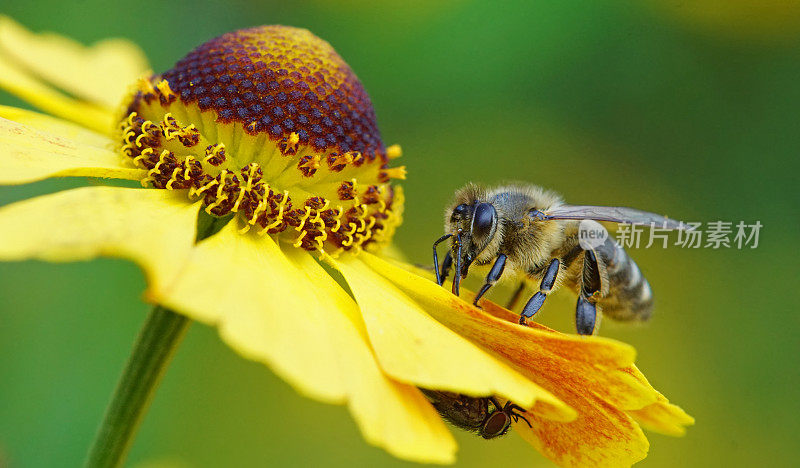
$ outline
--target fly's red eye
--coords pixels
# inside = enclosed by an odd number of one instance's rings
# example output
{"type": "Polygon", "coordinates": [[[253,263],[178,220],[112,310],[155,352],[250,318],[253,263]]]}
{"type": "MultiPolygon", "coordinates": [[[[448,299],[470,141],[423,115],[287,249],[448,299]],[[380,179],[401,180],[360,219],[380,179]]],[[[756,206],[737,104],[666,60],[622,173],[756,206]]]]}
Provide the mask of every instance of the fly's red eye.
{"type": "Polygon", "coordinates": [[[485,423],[481,431],[481,436],[486,439],[491,439],[504,435],[511,423],[510,417],[503,411],[497,411],[491,414],[485,423]]]}

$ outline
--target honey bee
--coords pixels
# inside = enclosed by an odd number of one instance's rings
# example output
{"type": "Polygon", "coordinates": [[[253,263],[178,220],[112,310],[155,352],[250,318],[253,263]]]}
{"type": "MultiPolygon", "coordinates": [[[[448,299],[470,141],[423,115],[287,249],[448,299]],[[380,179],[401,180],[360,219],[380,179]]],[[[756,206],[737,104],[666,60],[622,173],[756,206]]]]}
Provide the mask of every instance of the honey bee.
{"type": "Polygon", "coordinates": [[[521,419],[531,426],[527,419],[521,413],[525,411],[515,404],[508,402],[502,405],[493,397],[472,397],[450,392],[421,389],[441,416],[455,426],[477,434],[486,439],[492,439],[506,434],[512,421],[516,422],[521,419]]]}
{"type": "Polygon", "coordinates": [[[437,284],[442,285],[453,265],[456,272],[452,286],[452,292],[458,296],[460,283],[472,265],[492,265],[473,302],[477,307],[479,299],[505,274],[522,280],[510,303],[510,309],[524,290],[525,281],[539,281],[539,288],[522,309],[518,323],[523,324],[538,312],[550,292],[563,284],[577,293],[576,326],[578,334],[592,335],[599,320],[599,312],[618,321],[647,320],[652,312],[653,298],[650,286],[635,263],[620,245],[616,243],[598,221],[654,226],[666,229],[684,229],[684,224],[655,214],[624,207],[578,206],[564,204],[560,196],[533,185],[511,185],[488,189],[470,184],[456,192],[453,202],[445,213],[445,234],[432,245],[437,284]],[[443,260],[440,272],[436,245],[451,238],[451,247],[443,260]],[[592,242],[581,241],[588,225],[590,232],[600,233],[592,242]]]}

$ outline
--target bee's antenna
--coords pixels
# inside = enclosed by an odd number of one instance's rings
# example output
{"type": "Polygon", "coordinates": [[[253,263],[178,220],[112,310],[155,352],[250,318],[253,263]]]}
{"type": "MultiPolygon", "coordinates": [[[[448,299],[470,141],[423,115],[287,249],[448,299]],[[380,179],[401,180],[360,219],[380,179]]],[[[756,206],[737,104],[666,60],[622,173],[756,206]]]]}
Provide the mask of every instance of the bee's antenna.
{"type": "Polygon", "coordinates": [[[441,286],[444,281],[441,277],[440,272],[437,252],[437,248],[438,244],[449,238],[453,236],[453,234],[445,234],[433,243],[433,256],[435,272],[437,284],[441,286]]]}
{"type": "Polygon", "coordinates": [[[461,234],[460,231],[457,235],[457,251],[456,262],[455,275],[453,281],[452,289],[452,293],[457,296],[459,295],[459,289],[461,277],[462,259],[462,245],[461,234]]]}

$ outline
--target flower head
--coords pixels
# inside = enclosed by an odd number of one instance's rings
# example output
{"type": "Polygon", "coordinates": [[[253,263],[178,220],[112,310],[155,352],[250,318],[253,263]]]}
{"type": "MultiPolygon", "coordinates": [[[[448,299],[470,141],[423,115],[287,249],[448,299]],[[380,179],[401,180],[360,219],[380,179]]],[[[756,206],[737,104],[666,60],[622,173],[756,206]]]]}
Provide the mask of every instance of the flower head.
{"type": "Polygon", "coordinates": [[[442,463],[454,460],[455,441],[419,387],[510,401],[525,410],[525,421],[514,427],[544,454],[561,465],[630,464],[646,456],[648,444],[636,421],[662,432],[679,433],[692,419],[654,390],[633,365],[634,349],[613,340],[562,335],[540,326],[524,327],[507,320],[509,312],[490,304],[485,313],[463,302],[405,264],[390,261],[379,253],[401,221],[402,192],[389,181],[404,176],[404,169],[388,165],[400,148],[383,146],[369,98],[352,71],[327,43],[304,30],[279,26],[258,27],[226,34],[201,45],[169,71],[152,76],[133,45],[118,41],[84,48],[62,38],[35,36],[5,18],[0,19],[0,85],[61,119],[11,107],[0,107],[0,184],[18,184],[55,176],[102,177],[141,181],[143,188],[83,187],[0,207],[0,259],[71,261],[107,255],[131,259],[142,267],[148,279],[146,299],[218,328],[222,338],[243,356],[265,363],[304,395],[328,402],[347,404],[366,440],[406,459],[442,463]],[[228,222],[217,234],[199,232],[210,217],[228,222]],[[109,71],[106,60],[109,55],[126,63],[109,71]],[[136,82],[126,97],[121,92],[122,82],[136,82]],[[121,113],[109,104],[122,99],[121,113]],[[74,99],[51,86],[70,91],[74,99]]]}
{"type": "Polygon", "coordinates": [[[125,110],[119,130],[122,151],[136,165],[148,171],[142,183],[172,190],[188,190],[188,197],[202,198],[206,212],[218,216],[239,213],[245,231],[252,227],[307,250],[341,252],[387,241],[399,221],[402,201],[388,182],[391,177],[403,177],[403,168],[389,168],[387,153],[380,137],[372,105],[359,79],[329,44],[305,30],[280,26],[264,26],[229,33],[202,44],[164,74],[140,81],[125,110]]]}

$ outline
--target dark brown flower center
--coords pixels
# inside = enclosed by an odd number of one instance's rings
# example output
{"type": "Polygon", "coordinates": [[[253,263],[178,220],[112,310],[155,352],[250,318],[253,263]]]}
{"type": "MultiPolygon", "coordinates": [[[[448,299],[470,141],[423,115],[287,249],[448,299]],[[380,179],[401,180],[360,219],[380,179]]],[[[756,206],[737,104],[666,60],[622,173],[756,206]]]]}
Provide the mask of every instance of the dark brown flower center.
{"type": "Polygon", "coordinates": [[[385,148],[378,131],[372,104],[358,78],[329,45],[306,30],[278,26],[265,26],[228,33],[201,45],[164,74],[140,81],[128,102],[120,127],[121,151],[136,165],[149,171],[142,183],[159,189],[186,190],[189,197],[202,199],[206,212],[218,216],[236,213],[243,233],[255,226],[261,234],[270,234],[308,250],[321,250],[333,254],[388,240],[401,219],[402,194],[388,183],[391,178],[404,178],[404,168],[388,168],[389,159],[401,155],[398,147],[385,148]]]}

